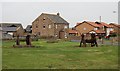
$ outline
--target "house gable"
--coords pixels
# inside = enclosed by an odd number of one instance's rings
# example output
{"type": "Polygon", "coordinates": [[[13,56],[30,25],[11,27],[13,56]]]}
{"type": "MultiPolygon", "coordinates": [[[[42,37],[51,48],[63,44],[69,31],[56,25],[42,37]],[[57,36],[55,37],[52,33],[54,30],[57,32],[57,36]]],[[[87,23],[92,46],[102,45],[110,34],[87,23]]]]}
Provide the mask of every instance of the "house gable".
{"type": "Polygon", "coordinates": [[[42,13],[45,15],[55,23],[59,23],[66,24],[70,24],[65,20],[61,17],[61,16],[53,14],[48,14],[42,13]]]}
{"type": "Polygon", "coordinates": [[[50,18],[49,19],[47,15],[42,14],[37,18],[36,19],[32,24],[32,33],[33,35],[46,36],[54,36],[54,32],[53,34],[54,30],[54,23],[50,18]]]}
{"type": "Polygon", "coordinates": [[[100,26],[93,22],[85,21],[81,23],[76,23],[78,24],[74,27],[76,27],[84,23],[86,23],[96,28],[99,28],[100,26]]]}
{"type": "Polygon", "coordinates": [[[82,34],[83,33],[87,33],[95,28],[97,28],[91,25],[86,22],[82,22],[84,23],[80,23],[79,26],[74,27],[77,29],[75,30],[77,30],[82,34]]]}

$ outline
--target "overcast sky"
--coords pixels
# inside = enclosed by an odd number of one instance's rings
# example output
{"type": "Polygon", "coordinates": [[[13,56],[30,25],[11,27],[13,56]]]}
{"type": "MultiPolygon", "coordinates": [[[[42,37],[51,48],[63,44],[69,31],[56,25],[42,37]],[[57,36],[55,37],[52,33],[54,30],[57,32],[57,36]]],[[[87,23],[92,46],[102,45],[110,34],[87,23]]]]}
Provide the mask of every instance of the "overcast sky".
{"type": "Polygon", "coordinates": [[[28,25],[31,25],[33,20],[38,17],[41,13],[50,13],[57,14],[55,13],[59,12],[61,17],[62,17],[67,21],[70,23],[70,27],[71,27],[75,26],[77,22],[88,21],[100,21],[99,18],[101,15],[102,17],[102,21],[108,23],[118,23],[118,3],[116,2],[6,2],[2,3],[2,22],[18,22],[22,23],[22,24],[24,28],[28,25]]]}

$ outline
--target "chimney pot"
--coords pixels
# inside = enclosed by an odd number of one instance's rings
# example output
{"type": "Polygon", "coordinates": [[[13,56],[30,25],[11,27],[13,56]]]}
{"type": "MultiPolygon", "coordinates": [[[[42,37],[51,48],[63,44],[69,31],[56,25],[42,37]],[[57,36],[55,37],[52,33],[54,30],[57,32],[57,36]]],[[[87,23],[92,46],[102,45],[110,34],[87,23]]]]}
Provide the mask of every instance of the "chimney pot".
{"type": "Polygon", "coordinates": [[[61,13],[57,13],[58,17],[60,14],[61,13]]]}

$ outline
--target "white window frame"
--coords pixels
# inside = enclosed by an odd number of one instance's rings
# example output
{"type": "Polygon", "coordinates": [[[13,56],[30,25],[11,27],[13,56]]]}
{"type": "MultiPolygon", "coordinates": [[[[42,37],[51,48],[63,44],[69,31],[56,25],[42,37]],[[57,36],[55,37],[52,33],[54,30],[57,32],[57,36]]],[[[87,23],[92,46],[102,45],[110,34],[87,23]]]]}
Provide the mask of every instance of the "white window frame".
{"type": "Polygon", "coordinates": [[[58,27],[58,25],[56,25],[56,30],[58,27]]]}
{"type": "Polygon", "coordinates": [[[68,28],[66,24],[64,27],[64,29],[68,28]]]}
{"type": "Polygon", "coordinates": [[[88,29],[84,27],[83,30],[84,30],[88,29]]]}
{"type": "Polygon", "coordinates": [[[98,28],[94,28],[94,30],[98,30],[98,28]]]}
{"type": "Polygon", "coordinates": [[[44,16],[43,20],[47,19],[45,18],[44,16]]]}
{"type": "Polygon", "coordinates": [[[51,28],[51,25],[48,25],[49,28],[51,28]]]}

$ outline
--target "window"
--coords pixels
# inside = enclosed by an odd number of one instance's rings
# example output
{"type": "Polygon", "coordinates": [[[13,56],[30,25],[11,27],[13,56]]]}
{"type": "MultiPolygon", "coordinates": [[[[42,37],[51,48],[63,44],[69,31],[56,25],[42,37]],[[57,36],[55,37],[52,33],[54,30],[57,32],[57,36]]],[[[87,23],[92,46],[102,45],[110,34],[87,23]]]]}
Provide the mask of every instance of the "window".
{"type": "Polygon", "coordinates": [[[65,30],[67,27],[68,26],[64,26],[65,30]]]}
{"type": "Polygon", "coordinates": [[[45,25],[43,27],[45,30],[45,25]]]}
{"type": "Polygon", "coordinates": [[[37,24],[36,27],[37,28],[38,28],[37,24]]]}
{"type": "Polygon", "coordinates": [[[38,26],[35,27],[38,28],[38,26]]]}
{"type": "Polygon", "coordinates": [[[83,28],[83,30],[86,30],[86,28],[83,28]]]}
{"type": "Polygon", "coordinates": [[[56,24],[56,28],[57,30],[57,26],[56,24]]]}
{"type": "Polygon", "coordinates": [[[45,20],[45,18],[42,19],[45,20]]]}
{"type": "Polygon", "coordinates": [[[51,25],[49,25],[49,28],[51,28],[51,25]]]}
{"type": "Polygon", "coordinates": [[[94,28],[94,30],[98,30],[98,28],[94,28]]]}

